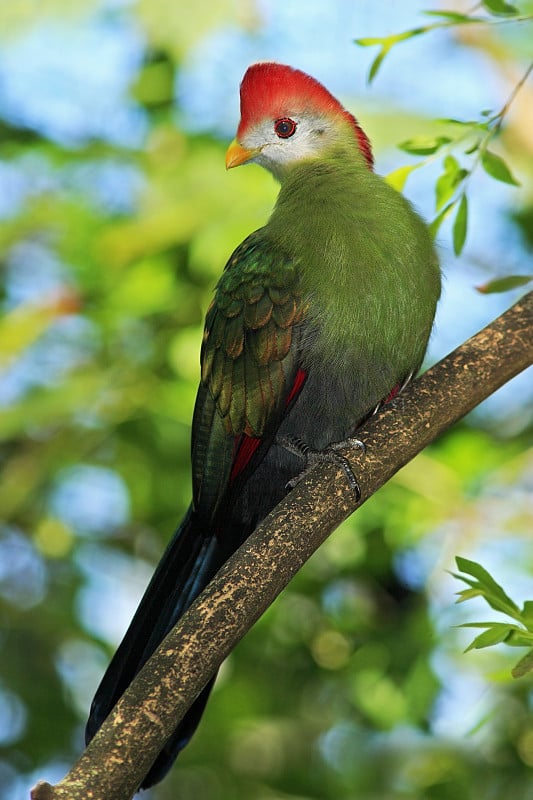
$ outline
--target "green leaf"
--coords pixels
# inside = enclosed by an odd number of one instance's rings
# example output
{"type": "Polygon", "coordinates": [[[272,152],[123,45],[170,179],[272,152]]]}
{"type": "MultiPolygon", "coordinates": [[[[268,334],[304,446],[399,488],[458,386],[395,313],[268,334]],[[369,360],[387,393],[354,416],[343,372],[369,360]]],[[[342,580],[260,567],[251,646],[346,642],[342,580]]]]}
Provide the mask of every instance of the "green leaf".
{"type": "Polygon", "coordinates": [[[477,622],[463,623],[454,627],[461,628],[478,628],[487,629],[492,628],[496,625],[505,625],[510,627],[514,627],[508,623],[502,623],[491,621],[487,621],[483,622],[477,622]]]}
{"type": "Polygon", "coordinates": [[[424,11],[421,12],[428,16],[433,16],[443,18],[457,24],[461,24],[470,23],[476,20],[465,14],[453,11],[448,11],[444,10],[442,11],[424,11]]]}
{"type": "Polygon", "coordinates": [[[460,166],[458,161],[454,156],[450,154],[445,157],[443,163],[446,172],[453,175],[457,174],[460,170],[460,166]]]}
{"type": "Polygon", "coordinates": [[[354,43],[360,46],[366,47],[368,46],[383,45],[387,41],[387,37],[367,37],[363,38],[354,39],[354,43]]]}
{"type": "Polygon", "coordinates": [[[523,623],[527,628],[529,630],[533,632],[533,601],[525,601],[521,614],[521,618],[523,623]]]}
{"type": "Polygon", "coordinates": [[[402,191],[409,176],[413,171],[419,168],[422,165],[420,164],[406,165],[398,168],[385,176],[385,181],[398,191],[402,191]]]}
{"type": "Polygon", "coordinates": [[[468,219],[468,203],[466,194],[463,194],[459,202],[459,206],[453,226],[453,242],[454,252],[456,256],[460,255],[463,249],[466,239],[468,219]]]}
{"type": "Polygon", "coordinates": [[[489,13],[499,16],[514,16],[519,13],[517,9],[503,0],[482,0],[482,4],[489,13]]]}
{"type": "Polygon", "coordinates": [[[479,120],[462,120],[455,118],[449,117],[447,118],[438,118],[436,121],[442,124],[453,125],[468,127],[481,130],[482,132],[488,128],[488,123],[477,121],[479,120]]]}
{"type": "Polygon", "coordinates": [[[436,182],[435,188],[436,198],[436,209],[437,211],[445,205],[451,198],[460,184],[469,173],[467,170],[461,168],[457,160],[452,155],[448,155],[444,160],[445,171],[439,177],[436,182]]]}
{"type": "Polygon", "coordinates": [[[442,147],[452,141],[449,137],[445,136],[434,137],[418,136],[400,143],[398,147],[402,150],[409,153],[417,155],[430,155],[434,153],[442,147]]]}
{"type": "Polygon", "coordinates": [[[499,293],[507,291],[526,285],[533,280],[533,275],[512,275],[494,279],[482,285],[476,287],[477,291],[484,294],[499,293]]]}
{"type": "Polygon", "coordinates": [[[373,60],[369,70],[367,81],[370,84],[376,76],[381,65],[384,59],[393,45],[392,37],[366,37],[362,38],[354,39],[354,43],[360,46],[365,47],[380,45],[380,49],[378,54],[373,60]]]}
{"type": "Polygon", "coordinates": [[[502,596],[505,599],[514,604],[507,596],[500,585],[495,581],[487,570],[480,564],[472,560],[460,556],[456,556],[456,563],[460,572],[470,575],[476,579],[482,587],[502,596]]]}
{"type": "MultiPolygon", "coordinates": [[[[491,627],[475,638],[466,649],[465,653],[473,649],[481,649],[504,642],[508,637],[511,631],[511,625],[504,623],[491,623],[491,627]]],[[[463,627],[473,627],[468,625],[463,627]]]]}
{"type": "Polygon", "coordinates": [[[492,607],[499,611],[509,614],[514,617],[519,617],[520,613],[519,608],[503,589],[492,577],[488,571],[478,563],[462,557],[457,556],[456,559],[457,566],[460,571],[477,579],[479,588],[483,591],[483,595],[488,603],[492,607]]]}
{"type": "MultiPolygon", "coordinates": [[[[456,626],[460,628],[483,628],[494,632],[494,636],[497,637],[497,632],[502,633],[505,628],[507,632],[503,640],[498,639],[493,643],[497,643],[504,640],[507,645],[515,647],[531,647],[533,644],[533,634],[514,624],[497,622],[476,622],[466,623],[456,626]]],[[[474,648],[473,642],[469,649],[474,648]]],[[[488,644],[483,646],[489,646],[488,644]]]]}
{"type": "Polygon", "coordinates": [[[376,57],[373,61],[370,68],[367,81],[370,85],[376,76],[381,65],[385,57],[388,53],[390,48],[383,46],[380,51],[376,57]]]}
{"type": "Polygon", "coordinates": [[[481,156],[481,163],[486,172],[492,177],[502,182],[517,186],[521,185],[512,174],[508,166],[502,158],[489,150],[485,150],[481,156]]]}
{"type": "Polygon", "coordinates": [[[450,573],[453,577],[466,583],[473,588],[479,586],[478,582],[471,579],[465,577],[465,576],[458,573],[452,572],[450,570],[450,573]]]}
{"type": "Polygon", "coordinates": [[[432,221],[429,225],[429,230],[431,235],[434,240],[443,222],[446,218],[451,212],[457,204],[458,200],[454,200],[445,207],[432,221]]]}
{"type": "Polygon", "coordinates": [[[472,588],[457,592],[458,598],[457,603],[463,602],[467,600],[472,599],[476,597],[482,596],[482,592],[478,589],[472,588]]]}
{"type": "Polygon", "coordinates": [[[529,632],[522,629],[516,628],[512,628],[509,638],[507,642],[510,646],[517,647],[531,647],[533,644],[533,634],[529,632]]]}
{"type": "Polygon", "coordinates": [[[479,140],[477,140],[467,147],[464,151],[465,155],[471,155],[476,152],[479,148],[480,144],[479,140]]]}
{"type": "Polygon", "coordinates": [[[426,32],[432,26],[426,26],[409,30],[404,32],[383,37],[367,37],[355,39],[354,43],[362,47],[380,45],[380,51],[372,63],[369,72],[368,79],[368,83],[371,83],[375,77],[385,57],[394,45],[412,38],[426,32]]]}
{"type": "Polygon", "coordinates": [[[514,678],[519,678],[524,676],[529,672],[533,671],[533,648],[518,662],[512,670],[511,673],[514,678]]]}

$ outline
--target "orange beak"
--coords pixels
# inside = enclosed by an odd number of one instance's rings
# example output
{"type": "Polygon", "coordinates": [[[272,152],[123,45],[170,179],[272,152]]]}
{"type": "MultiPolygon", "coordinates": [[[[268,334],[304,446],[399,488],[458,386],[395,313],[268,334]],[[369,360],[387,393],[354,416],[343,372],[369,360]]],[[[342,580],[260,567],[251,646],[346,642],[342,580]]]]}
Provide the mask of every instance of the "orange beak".
{"type": "Polygon", "coordinates": [[[244,148],[235,138],[229,146],[226,153],[226,168],[230,169],[243,164],[254,158],[259,152],[259,148],[250,149],[244,148]]]}

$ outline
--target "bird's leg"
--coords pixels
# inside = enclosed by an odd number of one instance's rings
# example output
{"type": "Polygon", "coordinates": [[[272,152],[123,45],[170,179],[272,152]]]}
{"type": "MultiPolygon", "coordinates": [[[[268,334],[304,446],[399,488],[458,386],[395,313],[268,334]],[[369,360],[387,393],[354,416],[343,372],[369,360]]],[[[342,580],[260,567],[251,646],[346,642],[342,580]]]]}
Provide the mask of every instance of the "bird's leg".
{"type": "Polygon", "coordinates": [[[280,436],[276,438],[276,443],[288,451],[298,456],[304,460],[304,469],[287,483],[287,488],[291,489],[296,486],[315,464],[327,462],[341,467],[345,474],[349,484],[356,496],[357,502],[361,496],[361,492],[358,481],[352,470],[348,461],[344,456],[340,455],[340,451],[348,447],[355,447],[365,452],[365,446],[362,441],[354,437],[349,437],[344,440],[332,443],[323,450],[315,450],[299,437],[292,436],[280,436]]]}

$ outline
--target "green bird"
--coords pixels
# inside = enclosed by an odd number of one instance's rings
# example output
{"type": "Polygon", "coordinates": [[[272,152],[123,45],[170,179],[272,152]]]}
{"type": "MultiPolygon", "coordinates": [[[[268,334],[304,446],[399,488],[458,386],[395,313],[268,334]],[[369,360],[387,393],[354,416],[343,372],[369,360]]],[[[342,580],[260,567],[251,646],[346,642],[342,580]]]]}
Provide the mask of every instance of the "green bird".
{"type": "MultiPolygon", "coordinates": [[[[441,287],[439,266],[427,227],[405,198],[374,173],[370,142],[356,120],[320,83],[300,70],[276,63],[258,63],[247,69],[240,88],[241,116],[236,138],[227,150],[226,167],[255,162],[269,170],[280,183],[279,197],[267,224],[247,237],[231,256],[220,279],[207,315],[201,357],[201,376],[192,425],[192,504],[161,560],[127,632],[97,690],[87,727],[88,742],[156,647],[221,566],[287,492],[302,468],[302,458],[351,437],[375,408],[395,395],[420,368],[430,334],[441,287]]],[[[174,732],[141,785],[146,788],[162,778],[198,726],[214,677],[174,732]]]]}

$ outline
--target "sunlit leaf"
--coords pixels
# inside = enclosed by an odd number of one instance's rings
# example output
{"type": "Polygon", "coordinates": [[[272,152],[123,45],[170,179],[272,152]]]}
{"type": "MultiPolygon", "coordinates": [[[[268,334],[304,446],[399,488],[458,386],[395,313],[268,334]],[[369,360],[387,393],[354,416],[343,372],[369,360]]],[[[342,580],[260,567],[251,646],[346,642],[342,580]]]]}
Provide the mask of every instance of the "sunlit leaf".
{"type": "Polygon", "coordinates": [[[403,142],[398,145],[400,149],[406,152],[417,155],[430,155],[434,153],[444,146],[452,141],[449,137],[445,136],[432,137],[418,136],[403,142]]]}
{"type": "Polygon", "coordinates": [[[456,158],[450,154],[444,158],[443,163],[446,172],[452,175],[454,175],[458,173],[460,169],[460,165],[456,158]]]}
{"type": "Polygon", "coordinates": [[[505,161],[498,155],[488,150],[484,150],[481,156],[481,163],[487,174],[499,181],[513,185],[518,186],[520,185],[519,181],[513,176],[505,161]]]}
{"type": "Polygon", "coordinates": [[[398,191],[402,191],[409,176],[413,171],[419,168],[422,164],[415,164],[411,165],[405,165],[396,169],[387,175],[385,177],[386,182],[398,191]]]}
{"type": "Polygon", "coordinates": [[[526,285],[533,280],[533,275],[512,275],[494,279],[482,285],[476,287],[477,291],[484,294],[499,293],[511,290],[526,285]]]}
{"type": "Polygon", "coordinates": [[[466,240],[468,220],[468,203],[466,194],[463,194],[460,199],[458,208],[453,227],[453,242],[454,252],[456,256],[460,255],[463,249],[466,240]]]}
{"type": "Polygon", "coordinates": [[[437,211],[445,205],[452,197],[460,184],[468,174],[468,171],[462,168],[456,158],[449,154],[444,160],[445,171],[440,175],[435,184],[436,206],[437,211]]]}
{"type": "Polygon", "coordinates": [[[503,0],[482,0],[482,4],[489,13],[500,16],[514,16],[519,13],[517,9],[503,0]]]}

